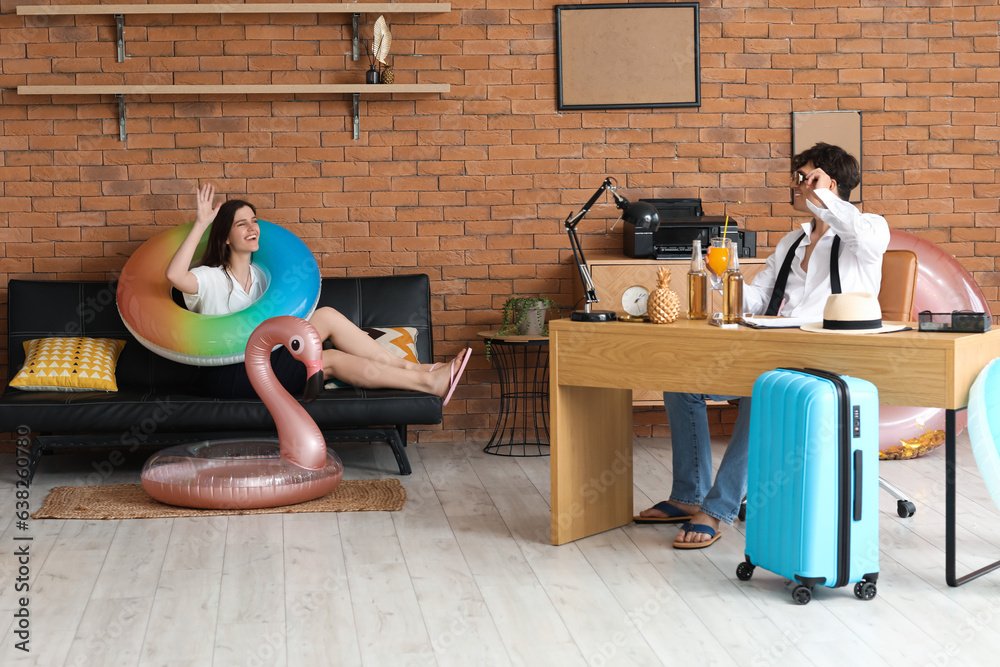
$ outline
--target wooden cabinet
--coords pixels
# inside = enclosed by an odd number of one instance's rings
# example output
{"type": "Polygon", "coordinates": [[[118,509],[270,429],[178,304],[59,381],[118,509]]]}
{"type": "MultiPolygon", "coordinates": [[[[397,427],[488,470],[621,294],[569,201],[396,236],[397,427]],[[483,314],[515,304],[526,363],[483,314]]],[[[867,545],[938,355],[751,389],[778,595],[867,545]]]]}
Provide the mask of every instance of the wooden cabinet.
{"type": "MultiPolygon", "coordinates": [[[[671,269],[670,287],[680,296],[683,304],[681,318],[685,317],[686,299],[686,276],[691,264],[689,259],[664,260],[640,259],[610,255],[589,259],[588,266],[591,273],[599,303],[594,306],[595,310],[613,310],[619,315],[626,314],[621,301],[625,290],[634,285],[639,285],[651,291],[657,286],[657,270],[663,267],[671,269]]],[[[741,271],[748,282],[764,268],[766,258],[740,258],[741,271]]],[[[635,405],[662,405],[662,396],[653,392],[633,391],[633,401],[635,405]]],[[[713,290],[710,294],[710,312],[721,311],[721,295],[713,290]]],[[[634,326],[657,326],[652,324],[639,323],[634,326]]]]}

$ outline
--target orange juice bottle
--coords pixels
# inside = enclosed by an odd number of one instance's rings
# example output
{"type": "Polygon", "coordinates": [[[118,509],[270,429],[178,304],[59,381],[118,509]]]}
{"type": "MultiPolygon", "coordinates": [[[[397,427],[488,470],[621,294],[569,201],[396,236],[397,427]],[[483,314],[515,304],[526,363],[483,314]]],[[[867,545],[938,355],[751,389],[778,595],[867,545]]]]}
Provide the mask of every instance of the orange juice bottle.
{"type": "Polygon", "coordinates": [[[733,324],[742,321],[743,311],[743,291],[744,279],[740,271],[738,255],[732,242],[729,242],[730,258],[729,267],[723,275],[723,295],[722,312],[724,324],[733,324]]]}
{"type": "Polygon", "coordinates": [[[687,318],[693,320],[706,319],[708,306],[708,278],[701,252],[701,240],[693,240],[691,267],[687,277],[688,301],[687,318]]]}

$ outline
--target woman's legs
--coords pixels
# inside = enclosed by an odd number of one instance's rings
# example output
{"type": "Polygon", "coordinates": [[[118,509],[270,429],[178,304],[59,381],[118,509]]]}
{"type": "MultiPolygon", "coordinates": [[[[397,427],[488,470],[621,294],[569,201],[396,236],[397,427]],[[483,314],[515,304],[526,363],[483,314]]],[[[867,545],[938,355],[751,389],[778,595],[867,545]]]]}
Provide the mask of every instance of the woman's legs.
{"type": "Polygon", "coordinates": [[[370,389],[387,388],[414,390],[433,394],[443,397],[447,394],[453,382],[457,382],[464,355],[471,354],[471,350],[465,351],[449,364],[444,364],[436,370],[429,372],[418,365],[410,363],[410,369],[355,355],[336,349],[330,349],[323,352],[323,369],[325,377],[334,377],[353,386],[370,389]]]}
{"type": "Polygon", "coordinates": [[[409,361],[396,356],[381,346],[365,332],[335,309],[328,307],[323,307],[316,310],[309,321],[317,330],[322,340],[330,340],[335,348],[323,351],[324,375],[361,388],[391,388],[421,391],[445,397],[454,384],[458,381],[471,349],[467,348],[448,364],[422,364],[409,361]]]}
{"type": "Polygon", "coordinates": [[[431,365],[412,362],[396,356],[381,346],[365,332],[335,309],[330,307],[321,307],[314,312],[309,321],[318,331],[322,340],[330,340],[336,349],[353,356],[360,357],[398,368],[412,370],[422,369],[428,370],[431,365]]]}

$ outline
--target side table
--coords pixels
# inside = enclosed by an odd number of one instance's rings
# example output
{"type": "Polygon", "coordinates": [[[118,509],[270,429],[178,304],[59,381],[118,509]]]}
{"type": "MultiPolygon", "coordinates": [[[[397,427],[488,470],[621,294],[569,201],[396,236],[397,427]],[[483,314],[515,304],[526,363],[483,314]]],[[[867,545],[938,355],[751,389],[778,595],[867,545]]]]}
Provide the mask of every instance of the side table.
{"type": "Polygon", "coordinates": [[[487,331],[478,333],[489,342],[491,361],[499,376],[500,400],[497,423],[489,442],[484,449],[486,453],[504,456],[547,456],[549,452],[548,408],[549,390],[548,370],[549,364],[548,348],[549,338],[542,336],[518,335],[497,336],[494,332],[487,331]]]}

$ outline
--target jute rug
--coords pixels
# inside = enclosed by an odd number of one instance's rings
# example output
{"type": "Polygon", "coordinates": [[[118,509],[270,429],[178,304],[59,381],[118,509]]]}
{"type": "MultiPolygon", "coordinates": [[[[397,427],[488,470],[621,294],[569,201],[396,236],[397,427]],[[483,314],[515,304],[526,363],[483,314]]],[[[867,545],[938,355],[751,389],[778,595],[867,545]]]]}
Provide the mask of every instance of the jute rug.
{"type": "Polygon", "coordinates": [[[239,510],[196,509],[170,506],[155,500],[138,484],[95,486],[70,486],[54,487],[39,510],[31,518],[78,519],[122,519],[283,513],[370,511],[397,511],[403,508],[406,498],[406,491],[397,479],[377,479],[373,480],[344,480],[327,496],[299,504],[270,508],[239,510]]]}

